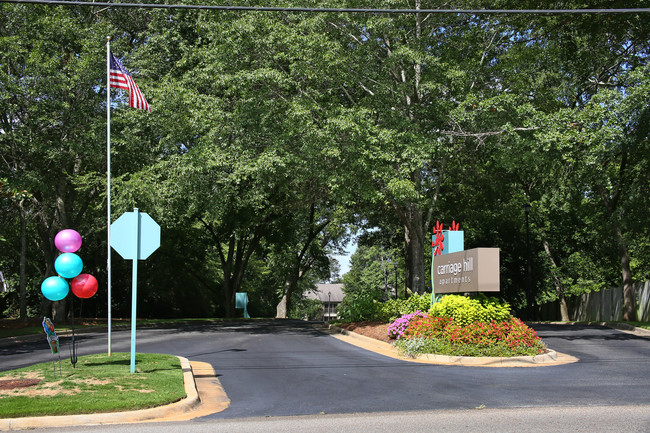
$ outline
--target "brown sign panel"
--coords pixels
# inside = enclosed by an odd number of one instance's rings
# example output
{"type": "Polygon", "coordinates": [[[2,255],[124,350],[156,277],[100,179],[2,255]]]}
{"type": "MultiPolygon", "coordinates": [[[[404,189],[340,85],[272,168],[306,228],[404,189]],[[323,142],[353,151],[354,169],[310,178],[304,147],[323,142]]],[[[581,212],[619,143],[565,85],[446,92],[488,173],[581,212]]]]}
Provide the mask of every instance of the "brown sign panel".
{"type": "Polygon", "coordinates": [[[434,258],[433,273],[435,294],[475,292],[500,292],[499,248],[476,248],[468,250],[436,256],[434,258]]]}

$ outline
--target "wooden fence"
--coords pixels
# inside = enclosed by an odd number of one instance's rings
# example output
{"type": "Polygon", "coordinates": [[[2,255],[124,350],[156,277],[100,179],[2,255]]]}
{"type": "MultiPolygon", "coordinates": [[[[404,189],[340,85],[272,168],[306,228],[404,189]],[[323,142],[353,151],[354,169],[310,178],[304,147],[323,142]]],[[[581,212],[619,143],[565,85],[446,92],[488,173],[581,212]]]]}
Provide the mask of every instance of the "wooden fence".
{"type": "MultiPolygon", "coordinates": [[[[571,297],[567,299],[570,320],[575,321],[621,321],[623,314],[623,291],[622,287],[616,287],[611,289],[588,293],[578,296],[571,297]]],[[[650,281],[635,283],[635,304],[638,321],[650,322],[650,281]]],[[[555,302],[544,304],[541,308],[541,316],[542,320],[561,320],[559,304],[556,300],[555,302]]]]}

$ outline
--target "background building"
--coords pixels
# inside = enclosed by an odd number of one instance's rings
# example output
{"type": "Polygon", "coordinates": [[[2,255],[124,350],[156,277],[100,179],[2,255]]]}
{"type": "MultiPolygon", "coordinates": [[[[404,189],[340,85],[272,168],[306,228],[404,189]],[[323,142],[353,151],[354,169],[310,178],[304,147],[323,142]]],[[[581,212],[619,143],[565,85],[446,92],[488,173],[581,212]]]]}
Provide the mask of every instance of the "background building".
{"type": "Polygon", "coordinates": [[[323,305],[323,320],[328,321],[337,318],[336,307],[342,302],[344,295],[343,290],[343,284],[316,284],[316,292],[310,292],[304,296],[308,299],[316,299],[321,301],[323,305]]]}

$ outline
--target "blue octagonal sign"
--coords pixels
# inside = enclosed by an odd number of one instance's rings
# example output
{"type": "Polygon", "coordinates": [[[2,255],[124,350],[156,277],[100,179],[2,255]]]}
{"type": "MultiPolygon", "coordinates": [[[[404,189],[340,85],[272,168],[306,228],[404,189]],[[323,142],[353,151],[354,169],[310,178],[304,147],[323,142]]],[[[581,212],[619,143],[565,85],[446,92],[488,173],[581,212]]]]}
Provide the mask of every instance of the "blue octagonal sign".
{"type": "Polygon", "coordinates": [[[124,259],[137,260],[143,260],[148,258],[160,245],[160,227],[148,214],[138,212],[137,208],[132,212],[127,212],[121,215],[116,221],[111,224],[111,238],[110,243],[112,248],[116,250],[124,259]]]}

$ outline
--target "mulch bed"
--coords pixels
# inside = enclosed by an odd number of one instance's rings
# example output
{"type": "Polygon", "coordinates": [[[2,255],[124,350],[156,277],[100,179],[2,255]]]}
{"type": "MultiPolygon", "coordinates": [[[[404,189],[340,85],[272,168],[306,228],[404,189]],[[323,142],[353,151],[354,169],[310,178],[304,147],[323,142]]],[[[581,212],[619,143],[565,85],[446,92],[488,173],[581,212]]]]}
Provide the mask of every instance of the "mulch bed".
{"type": "Polygon", "coordinates": [[[8,380],[0,380],[0,390],[7,390],[11,389],[27,387],[36,385],[42,381],[42,379],[10,379],[8,380]]]}
{"type": "Polygon", "coordinates": [[[388,337],[388,330],[389,324],[385,323],[365,321],[367,322],[361,322],[338,324],[338,327],[372,338],[389,343],[396,341],[388,337]]]}

